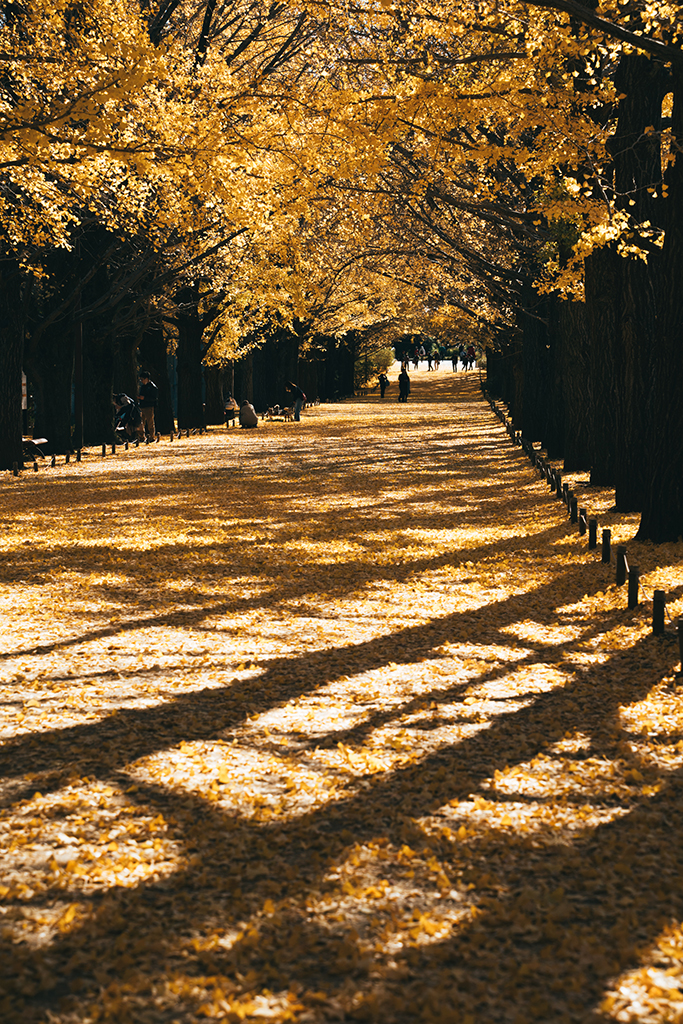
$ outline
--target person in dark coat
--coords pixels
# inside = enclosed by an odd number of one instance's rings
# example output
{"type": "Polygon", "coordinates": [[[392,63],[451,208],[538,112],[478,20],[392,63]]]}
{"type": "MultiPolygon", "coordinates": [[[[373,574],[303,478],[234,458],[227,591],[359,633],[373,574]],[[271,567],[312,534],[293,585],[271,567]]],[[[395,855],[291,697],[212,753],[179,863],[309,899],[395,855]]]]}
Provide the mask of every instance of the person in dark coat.
{"type": "Polygon", "coordinates": [[[158,394],[158,390],[156,386],[151,380],[147,372],[140,373],[140,380],[138,400],[141,413],[145,436],[147,440],[154,440],[155,436],[155,409],[157,402],[158,394]]]}
{"type": "Polygon", "coordinates": [[[378,377],[378,381],[380,389],[380,394],[381,398],[384,398],[386,389],[390,382],[385,372],[381,372],[378,377]]]}
{"type": "Polygon", "coordinates": [[[407,402],[410,391],[410,378],[407,372],[404,369],[398,377],[399,389],[399,395],[398,402],[407,402]]]}

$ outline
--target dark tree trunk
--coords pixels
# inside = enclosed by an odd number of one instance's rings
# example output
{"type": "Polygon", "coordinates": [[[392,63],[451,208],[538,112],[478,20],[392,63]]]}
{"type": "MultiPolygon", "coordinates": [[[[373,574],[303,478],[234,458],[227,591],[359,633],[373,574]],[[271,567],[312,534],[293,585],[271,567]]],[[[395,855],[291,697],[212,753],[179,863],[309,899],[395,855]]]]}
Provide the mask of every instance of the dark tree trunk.
{"type": "Polygon", "coordinates": [[[309,345],[305,355],[300,355],[299,362],[299,383],[307,396],[307,400],[311,402],[323,397],[320,381],[324,381],[324,362],[325,354],[313,340],[309,345]]]}
{"type": "MultiPolygon", "coordinates": [[[[139,360],[140,368],[150,373],[151,380],[156,384],[158,391],[158,399],[155,414],[155,425],[157,430],[162,433],[169,433],[175,429],[171,387],[169,378],[167,345],[161,321],[153,321],[143,333],[139,343],[139,360]]],[[[136,390],[137,388],[137,369],[136,371],[136,390]]]]}
{"type": "MultiPolygon", "coordinates": [[[[656,302],[654,278],[658,274],[659,254],[651,254],[648,264],[635,258],[620,260],[620,286],[618,313],[620,373],[617,395],[616,504],[619,511],[641,511],[645,500],[645,468],[648,456],[646,443],[647,421],[650,411],[650,354],[656,342],[656,302]]],[[[653,197],[651,190],[662,174],[659,134],[645,131],[647,126],[660,124],[662,98],[669,87],[669,73],[657,62],[638,54],[631,54],[621,58],[614,85],[624,97],[620,104],[617,131],[611,143],[615,170],[615,183],[619,204],[633,215],[637,222],[649,221],[654,224],[660,221],[661,200],[653,197]]]]}
{"type": "Polygon", "coordinates": [[[549,435],[552,443],[549,408],[552,385],[552,364],[547,323],[549,312],[548,303],[546,299],[537,295],[530,286],[524,289],[524,304],[526,312],[520,315],[522,334],[522,365],[524,394],[521,421],[522,432],[529,441],[539,441],[546,445],[549,435]]]}
{"type": "Polygon", "coordinates": [[[95,323],[88,323],[84,329],[83,366],[83,412],[84,416],[83,441],[85,445],[99,445],[113,441],[113,416],[112,391],[114,364],[114,341],[111,334],[99,331],[95,323]]]}
{"type": "MultiPolygon", "coordinates": [[[[638,538],[658,543],[678,540],[683,534],[683,402],[680,397],[683,378],[683,345],[680,340],[683,320],[683,165],[680,156],[666,171],[669,198],[665,201],[666,217],[666,236],[658,272],[658,329],[652,357],[652,411],[647,438],[648,444],[645,496],[638,538]]],[[[673,153],[683,147],[683,70],[676,66],[672,71],[674,90],[673,133],[673,153]]]]}
{"type": "Polygon", "coordinates": [[[9,261],[5,261],[0,275],[0,469],[11,469],[14,462],[22,466],[22,411],[21,406],[24,316],[22,300],[22,279],[20,269],[9,261]]]}
{"type": "Polygon", "coordinates": [[[178,425],[180,429],[195,428],[203,426],[202,369],[202,342],[203,328],[198,310],[199,295],[197,286],[193,285],[182,289],[177,295],[178,311],[177,375],[178,379],[178,425]]]}
{"type": "Polygon", "coordinates": [[[113,393],[125,393],[131,397],[136,398],[138,391],[138,366],[136,357],[137,339],[127,335],[117,337],[114,342],[113,393]]]}
{"type": "Polygon", "coordinates": [[[252,350],[235,363],[235,397],[239,404],[244,400],[253,401],[253,358],[254,354],[252,350]]]}
{"type": "Polygon", "coordinates": [[[620,363],[616,407],[617,441],[615,467],[615,496],[617,509],[622,512],[642,511],[645,499],[646,463],[648,458],[646,435],[649,401],[650,372],[649,365],[651,346],[655,338],[656,317],[650,267],[637,260],[629,260],[621,267],[620,350],[620,363]]]}
{"type": "Polygon", "coordinates": [[[253,351],[252,360],[252,395],[251,400],[258,412],[262,412],[271,406],[282,403],[277,388],[277,347],[273,337],[267,337],[263,345],[253,351]]]}
{"type": "Polygon", "coordinates": [[[225,422],[222,383],[222,368],[218,363],[204,367],[205,395],[205,413],[206,423],[216,425],[225,422]]]}
{"type": "Polygon", "coordinates": [[[586,309],[590,339],[592,402],[590,419],[591,439],[591,484],[608,487],[614,486],[616,475],[617,444],[616,397],[619,375],[618,371],[619,359],[616,322],[617,312],[615,307],[620,283],[619,266],[620,257],[609,246],[594,253],[585,260],[585,281],[586,309]]]}
{"type": "Polygon", "coordinates": [[[550,459],[564,459],[565,449],[565,398],[563,334],[560,329],[558,308],[561,303],[557,297],[550,296],[547,304],[548,326],[546,337],[546,369],[547,375],[545,413],[546,424],[542,442],[550,459]]]}
{"type": "Polygon", "coordinates": [[[569,472],[589,469],[591,460],[591,443],[590,422],[591,400],[590,355],[590,341],[588,333],[585,304],[577,301],[559,301],[557,311],[557,328],[561,338],[562,370],[565,430],[564,437],[564,469],[569,472]]]}
{"type": "Polygon", "coordinates": [[[55,326],[50,328],[35,342],[28,346],[27,360],[34,386],[35,414],[34,434],[48,439],[48,444],[44,447],[45,452],[62,454],[72,449],[72,421],[71,410],[74,352],[74,333],[72,325],[60,324],[59,329],[55,326]]]}

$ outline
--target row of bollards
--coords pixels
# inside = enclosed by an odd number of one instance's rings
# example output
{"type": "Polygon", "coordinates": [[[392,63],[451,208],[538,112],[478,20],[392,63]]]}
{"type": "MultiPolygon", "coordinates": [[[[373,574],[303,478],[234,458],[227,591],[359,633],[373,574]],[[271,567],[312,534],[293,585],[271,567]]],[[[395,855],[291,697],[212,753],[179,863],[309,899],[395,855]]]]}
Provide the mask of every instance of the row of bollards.
{"type": "MultiPolygon", "coordinates": [[[[190,438],[191,434],[197,433],[201,435],[208,432],[206,427],[188,428],[170,432],[169,438],[170,442],[183,437],[190,438]]],[[[66,451],[64,458],[64,464],[69,464],[74,453],[77,462],[82,462],[82,451],[79,447],[76,452],[66,451]]],[[[118,448],[123,447],[125,451],[129,451],[129,442],[127,439],[121,446],[113,442],[110,447],[111,455],[115,455],[118,448]]],[[[20,473],[19,463],[15,461],[12,465],[12,475],[17,478],[20,473]]],[[[108,444],[101,444],[101,458],[106,457],[108,452],[108,444]]],[[[54,468],[57,464],[57,456],[53,453],[50,457],[50,467],[54,468]]],[[[32,464],[34,473],[39,471],[38,461],[35,458],[32,464]]],[[[140,447],[141,442],[138,437],[130,443],[136,448],[140,447]]],[[[161,434],[157,432],[153,441],[159,443],[161,439],[161,434]]],[[[151,439],[146,438],[144,444],[153,443],[151,439]]]]}
{"type": "MultiPolygon", "coordinates": [[[[587,508],[578,508],[578,500],[559,470],[552,467],[546,458],[533,448],[533,444],[514,429],[512,422],[490,396],[484,393],[492,410],[504,426],[513,444],[521,446],[531,463],[546,480],[552,492],[566,505],[570,521],[577,524],[580,537],[588,534],[588,550],[596,549],[598,545],[598,521],[594,518],[589,518],[587,508]]],[[[627,607],[632,610],[638,607],[641,588],[639,566],[629,566],[626,546],[618,544],[616,552],[616,586],[627,584],[627,607]]],[[[655,589],[653,597],[652,632],[657,636],[665,633],[666,592],[655,589]]],[[[601,536],[601,560],[603,564],[611,564],[611,532],[609,528],[603,528],[601,536]]],[[[682,668],[683,670],[683,618],[677,626],[682,668]]]]}

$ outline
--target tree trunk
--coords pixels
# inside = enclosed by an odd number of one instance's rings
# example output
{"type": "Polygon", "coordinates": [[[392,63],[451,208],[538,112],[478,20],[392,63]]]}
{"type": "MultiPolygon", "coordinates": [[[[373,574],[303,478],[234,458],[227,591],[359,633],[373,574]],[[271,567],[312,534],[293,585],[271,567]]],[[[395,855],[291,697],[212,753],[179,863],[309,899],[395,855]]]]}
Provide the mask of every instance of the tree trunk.
{"type": "Polygon", "coordinates": [[[279,393],[277,387],[277,362],[278,354],[276,342],[272,336],[268,336],[263,344],[252,352],[252,395],[250,399],[258,412],[266,411],[268,407],[278,404],[282,404],[283,398],[279,393]]]}
{"type": "Polygon", "coordinates": [[[62,325],[58,328],[53,326],[43,333],[35,344],[28,344],[27,361],[34,386],[35,416],[34,434],[48,438],[48,443],[43,450],[49,453],[64,454],[72,449],[72,429],[71,410],[74,352],[74,333],[72,324],[62,325]]]}
{"type": "MultiPolygon", "coordinates": [[[[683,536],[683,402],[681,398],[681,384],[683,380],[683,345],[681,341],[681,326],[683,322],[683,171],[683,161],[680,157],[668,167],[666,175],[669,198],[665,201],[666,217],[666,233],[658,277],[658,331],[652,359],[652,411],[647,438],[648,444],[645,496],[638,538],[658,543],[677,540],[683,536]]],[[[677,153],[683,145],[683,70],[674,66],[672,73],[674,86],[673,141],[672,150],[677,153]]]]}
{"type": "Polygon", "coordinates": [[[22,411],[21,406],[24,316],[22,301],[21,273],[18,267],[10,261],[6,261],[0,274],[0,469],[12,469],[14,461],[22,466],[22,411]]]}
{"type": "Polygon", "coordinates": [[[217,364],[204,367],[206,420],[207,424],[221,424],[225,422],[223,396],[221,383],[222,373],[222,367],[217,364]]]}
{"type": "Polygon", "coordinates": [[[153,321],[144,332],[139,343],[139,358],[140,368],[150,373],[150,379],[156,384],[158,391],[158,400],[155,412],[155,425],[157,430],[162,433],[169,433],[175,430],[175,424],[172,399],[171,386],[169,378],[167,345],[161,321],[153,321]]]}
{"type": "Polygon", "coordinates": [[[565,425],[564,442],[564,469],[568,472],[590,469],[591,440],[590,427],[591,395],[590,360],[590,348],[585,303],[574,301],[559,301],[557,312],[558,331],[561,336],[562,368],[565,425]]]}
{"type": "Polygon", "coordinates": [[[531,441],[540,441],[545,444],[549,434],[549,390],[552,386],[552,375],[548,331],[546,321],[548,314],[548,303],[528,286],[524,290],[524,305],[527,312],[521,313],[523,386],[524,390],[521,429],[525,437],[531,441]]]}
{"type": "Polygon", "coordinates": [[[203,426],[202,370],[202,349],[201,344],[203,329],[198,310],[199,295],[197,285],[181,289],[177,296],[179,309],[177,318],[178,328],[177,360],[178,396],[178,425],[180,429],[195,428],[203,426]]]}
{"type": "Polygon", "coordinates": [[[114,413],[112,401],[112,391],[114,364],[114,343],[111,333],[100,332],[97,322],[89,322],[84,328],[83,365],[83,413],[84,417],[83,438],[84,445],[99,445],[113,441],[113,425],[114,413]]]}
{"type": "MultiPolygon", "coordinates": [[[[615,476],[617,509],[624,512],[642,510],[645,499],[645,468],[648,456],[646,442],[647,420],[651,412],[649,391],[651,381],[649,361],[650,353],[656,342],[656,302],[654,278],[658,274],[659,254],[651,254],[647,264],[638,258],[622,259],[620,263],[620,286],[618,309],[618,330],[620,379],[616,397],[617,437],[615,476]]],[[[632,214],[637,222],[649,221],[654,224],[661,220],[661,199],[655,198],[650,190],[661,176],[660,134],[646,131],[647,126],[660,124],[662,98],[669,87],[668,71],[657,62],[638,54],[631,54],[621,58],[614,85],[623,97],[620,103],[617,130],[610,144],[614,160],[616,189],[620,206],[632,214]]]]}
{"type": "Polygon", "coordinates": [[[252,349],[243,358],[236,362],[235,367],[235,397],[240,405],[243,400],[253,401],[253,358],[254,354],[252,349]]]}
{"type": "Polygon", "coordinates": [[[592,403],[590,419],[591,441],[591,484],[608,487],[614,486],[616,477],[617,443],[616,409],[618,380],[618,348],[615,304],[617,300],[620,280],[619,265],[620,258],[611,247],[605,247],[585,259],[585,280],[586,308],[590,337],[592,403]]]}

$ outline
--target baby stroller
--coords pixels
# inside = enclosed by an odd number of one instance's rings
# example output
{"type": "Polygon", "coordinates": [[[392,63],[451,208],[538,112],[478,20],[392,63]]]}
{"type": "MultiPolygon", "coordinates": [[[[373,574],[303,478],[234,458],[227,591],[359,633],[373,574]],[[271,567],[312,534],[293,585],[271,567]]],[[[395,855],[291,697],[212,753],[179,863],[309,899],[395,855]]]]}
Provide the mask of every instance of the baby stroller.
{"type": "Polygon", "coordinates": [[[134,439],[142,434],[142,419],[140,409],[137,403],[125,393],[120,393],[114,396],[115,416],[114,430],[117,435],[124,440],[134,439]]]}

